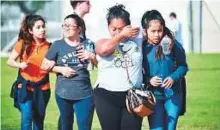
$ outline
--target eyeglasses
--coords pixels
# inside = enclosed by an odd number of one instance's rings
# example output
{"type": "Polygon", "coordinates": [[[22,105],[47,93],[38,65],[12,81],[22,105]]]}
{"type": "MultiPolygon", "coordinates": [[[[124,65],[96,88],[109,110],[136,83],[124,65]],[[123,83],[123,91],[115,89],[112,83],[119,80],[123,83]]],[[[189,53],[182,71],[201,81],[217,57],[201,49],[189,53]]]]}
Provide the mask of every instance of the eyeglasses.
{"type": "Polygon", "coordinates": [[[86,0],[81,0],[77,2],[81,3],[85,3],[90,6],[91,6],[90,1],[86,0]]]}
{"type": "Polygon", "coordinates": [[[91,5],[90,2],[91,1],[85,1],[87,5],[91,5]]]}
{"type": "Polygon", "coordinates": [[[75,29],[79,27],[76,25],[64,24],[62,24],[62,28],[65,29],[75,29]]]}

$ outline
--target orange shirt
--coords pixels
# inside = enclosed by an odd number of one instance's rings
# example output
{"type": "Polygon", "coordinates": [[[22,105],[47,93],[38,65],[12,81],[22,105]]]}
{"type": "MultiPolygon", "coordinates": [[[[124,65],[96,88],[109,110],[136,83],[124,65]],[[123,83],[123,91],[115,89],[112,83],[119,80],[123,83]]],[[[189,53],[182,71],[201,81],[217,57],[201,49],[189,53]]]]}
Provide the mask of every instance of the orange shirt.
{"type": "MultiPolygon", "coordinates": [[[[28,64],[27,68],[23,69],[20,69],[21,75],[27,80],[34,82],[41,81],[39,80],[43,79],[48,73],[49,72],[41,69],[41,65],[45,56],[46,55],[50,45],[50,43],[46,41],[45,41],[38,45],[34,43],[32,43],[31,48],[31,52],[30,50],[29,56],[27,56],[25,51],[24,50],[22,62],[27,62],[28,64]]],[[[23,42],[23,40],[19,40],[16,44],[14,48],[17,53],[20,54],[21,54],[21,50],[23,42]]],[[[50,87],[49,81],[47,84],[43,85],[41,89],[44,90],[48,90],[50,87]]],[[[28,90],[32,90],[30,86],[29,85],[28,90]]],[[[21,86],[22,85],[19,85],[19,89],[21,86]]]]}

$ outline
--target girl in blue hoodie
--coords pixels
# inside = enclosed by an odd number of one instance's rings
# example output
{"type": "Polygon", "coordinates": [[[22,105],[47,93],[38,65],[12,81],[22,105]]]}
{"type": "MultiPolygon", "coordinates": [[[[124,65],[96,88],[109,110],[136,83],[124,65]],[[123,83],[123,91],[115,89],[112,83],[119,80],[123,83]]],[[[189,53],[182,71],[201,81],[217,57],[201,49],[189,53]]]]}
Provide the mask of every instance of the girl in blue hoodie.
{"type": "MultiPolygon", "coordinates": [[[[144,60],[145,76],[146,80],[151,86],[151,88],[156,98],[156,104],[155,109],[153,114],[148,117],[150,128],[152,130],[175,130],[176,126],[183,100],[183,93],[182,88],[180,82],[181,78],[185,76],[188,70],[186,59],[185,52],[182,46],[174,39],[171,41],[174,42],[173,47],[171,44],[168,48],[168,51],[165,52],[166,48],[161,44],[161,42],[165,34],[172,38],[170,31],[166,28],[164,19],[161,14],[156,10],[152,10],[144,13],[141,23],[144,30],[145,36],[145,41],[143,45],[144,60]]],[[[167,39],[170,43],[169,38],[167,39]]]]}

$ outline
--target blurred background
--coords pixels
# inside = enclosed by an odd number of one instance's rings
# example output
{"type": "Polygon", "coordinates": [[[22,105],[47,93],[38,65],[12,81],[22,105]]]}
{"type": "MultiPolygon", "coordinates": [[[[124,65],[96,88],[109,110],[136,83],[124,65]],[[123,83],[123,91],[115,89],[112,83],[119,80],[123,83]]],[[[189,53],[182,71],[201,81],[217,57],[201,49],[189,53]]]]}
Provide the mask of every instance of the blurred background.
{"type": "MultiPolygon", "coordinates": [[[[184,116],[180,118],[177,129],[180,130],[220,130],[220,97],[219,99],[220,88],[219,78],[220,72],[220,42],[218,38],[220,38],[220,0],[160,0],[91,0],[91,8],[90,13],[85,16],[85,21],[87,29],[87,37],[94,41],[102,37],[108,37],[106,17],[107,9],[117,3],[125,5],[131,16],[131,21],[133,26],[140,26],[141,17],[145,11],[155,9],[159,10],[162,14],[166,21],[169,21],[169,15],[171,12],[175,12],[182,26],[182,33],[183,45],[187,53],[187,60],[189,67],[189,72],[186,77],[187,79],[187,112],[184,116]]],[[[43,16],[47,21],[47,35],[48,41],[52,42],[58,39],[62,38],[62,34],[61,25],[64,17],[73,12],[69,2],[69,0],[57,1],[58,0],[44,1],[41,0],[37,1],[28,0],[18,1],[10,0],[5,1],[1,1],[1,48],[0,52],[1,62],[1,130],[18,130],[20,127],[20,113],[13,106],[13,102],[9,95],[11,85],[16,78],[17,74],[17,69],[9,68],[6,64],[8,54],[12,49],[17,39],[20,23],[25,14],[35,13],[43,16]]],[[[54,86],[56,76],[52,73],[51,78],[52,95],[47,110],[47,115],[45,121],[45,130],[57,130],[57,122],[59,115],[57,106],[54,97],[54,86]]],[[[95,113],[92,130],[101,130],[96,114],[95,113]]],[[[96,70],[91,73],[92,84],[96,79],[96,70]]],[[[148,128],[147,118],[143,122],[143,130],[148,128]]],[[[73,128],[77,129],[76,124],[73,128]]]]}
{"type": "MultiPolygon", "coordinates": [[[[107,1],[99,0],[91,0],[91,10],[89,14],[85,16],[86,25],[88,29],[87,30],[87,37],[95,41],[101,37],[105,37],[108,36],[107,27],[107,23],[105,17],[108,8],[117,3],[124,4],[126,8],[130,12],[131,16],[132,25],[136,26],[140,26],[140,20],[144,12],[148,10],[155,9],[159,10],[162,14],[165,19],[168,20],[170,12],[175,12],[182,26],[182,33],[183,45],[186,51],[186,52],[205,53],[220,52],[220,42],[216,40],[220,35],[220,15],[218,15],[219,11],[220,1],[216,0],[200,0],[195,1],[183,0],[178,1],[176,0],[168,0],[164,1],[160,0],[105,0],[107,1]]],[[[68,0],[59,1],[55,0],[47,1],[14,1],[9,0],[5,1],[1,1],[1,56],[7,56],[8,51],[10,51],[16,40],[20,23],[24,15],[27,14],[34,13],[42,15],[47,21],[47,37],[51,42],[62,37],[61,27],[61,23],[64,17],[69,14],[73,12],[68,0]]]]}

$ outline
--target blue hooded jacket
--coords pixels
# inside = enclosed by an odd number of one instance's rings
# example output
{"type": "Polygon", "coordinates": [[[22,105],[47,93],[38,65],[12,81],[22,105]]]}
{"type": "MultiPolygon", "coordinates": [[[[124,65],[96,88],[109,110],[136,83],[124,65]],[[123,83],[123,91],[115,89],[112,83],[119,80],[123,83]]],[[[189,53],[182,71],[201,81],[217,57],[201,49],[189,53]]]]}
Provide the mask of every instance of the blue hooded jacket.
{"type": "MultiPolygon", "coordinates": [[[[143,51],[145,56],[142,56],[145,58],[143,63],[145,70],[145,74],[146,72],[145,78],[149,79],[155,76],[162,76],[163,80],[164,79],[167,77],[171,77],[174,81],[174,83],[172,87],[170,88],[173,90],[174,94],[182,93],[182,89],[181,86],[180,81],[186,74],[188,70],[188,67],[186,62],[186,58],[185,51],[181,44],[177,42],[174,45],[170,54],[164,55],[164,57],[158,60],[156,58],[156,49],[158,45],[153,45],[146,42],[145,42],[143,46],[143,51]]],[[[157,98],[162,96],[163,98],[164,94],[164,88],[158,87],[153,87],[152,89],[154,94],[156,97],[157,98]]]]}

